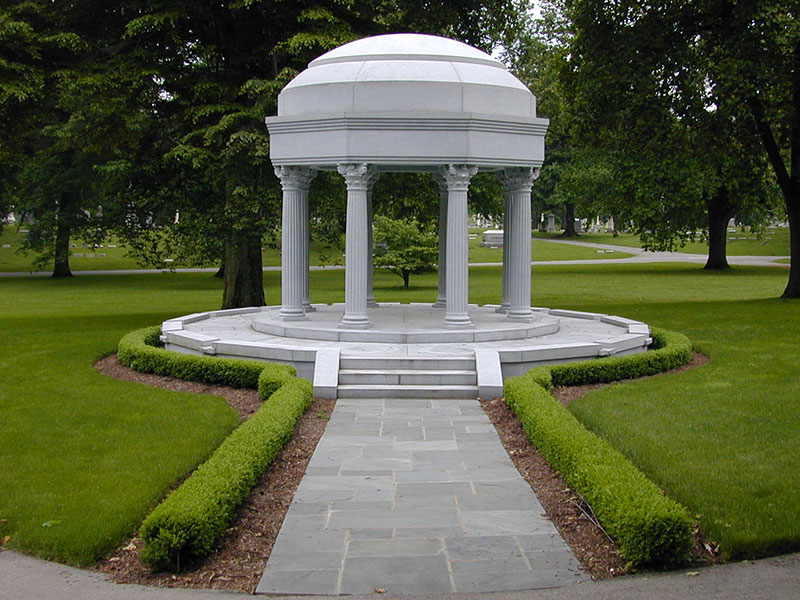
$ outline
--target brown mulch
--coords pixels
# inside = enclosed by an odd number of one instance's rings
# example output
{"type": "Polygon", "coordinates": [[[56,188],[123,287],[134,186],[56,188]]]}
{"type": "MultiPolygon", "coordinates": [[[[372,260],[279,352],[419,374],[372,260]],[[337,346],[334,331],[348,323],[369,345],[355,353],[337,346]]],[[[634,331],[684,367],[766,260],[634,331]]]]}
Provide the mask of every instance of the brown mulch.
{"type": "MultiPolygon", "coordinates": [[[[158,586],[227,589],[253,592],[261,576],[284,517],[332,410],[335,401],[315,399],[296,427],[292,438],[245,501],[234,523],[216,551],[192,570],[177,574],[154,574],[137,557],[144,543],[137,536],[131,539],[96,567],[118,583],[135,583],[158,586]]],[[[518,420],[502,399],[480,401],[515,465],[537,495],[549,519],[554,523],[570,546],[586,572],[594,579],[610,578],[626,572],[625,562],[620,558],[618,547],[604,532],[583,500],[570,489],[530,443],[518,420]]],[[[109,376],[187,392],[208,393],[223,397],[245,419],[261,405],[257,391],[206,385],[139,373],[124,367],[113,354],[97,363],[97,368],[109,376]]],[[[718,561],[719,549],[697,532],[692,562],[706,564],[718,561]]],[[[554,396],[566,405],[593,390],[613,383],[553,389],[554,396]]],[[[696,353],[690,364],[670,372],[675,373],[704,364],[709,359],[696,353]]]]}
{"type": "MultiPolygon", "coordinates": [[[[334,401],[316,398],[297,424],[292,438],[279,454],[260,482],[253,489],[243,504],[235,521],[215,552],[190,571],[177,574],[153,573],[139,560],[138,553],[144,544],[138,536],[127,541],[110,556],[98,564],[97,568],[117,583],[135,583],[153,586],[226,589],[253,592],[262,574],[281,525],[309,461],[333,409],[334,401]]],[[[256,390],[245,390],[200,384],[140,373],[121,365],[114,354],[100,361],[96,366],[100,371],[111,376],[180,391],[214,394],[223,397],[245,419],[261,406],[261,401],[256,390]]]]}

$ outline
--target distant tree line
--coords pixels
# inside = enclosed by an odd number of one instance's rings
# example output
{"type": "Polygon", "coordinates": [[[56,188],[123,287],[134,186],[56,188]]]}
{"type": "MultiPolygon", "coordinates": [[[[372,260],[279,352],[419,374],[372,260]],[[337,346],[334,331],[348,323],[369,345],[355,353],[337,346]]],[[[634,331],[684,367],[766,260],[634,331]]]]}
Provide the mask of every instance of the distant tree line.
{"type": "MultiPolygon", "coordinates": [[[[13,209],[30,229],[24,244],[59,276],[69,276],[70,239],[95,245],[111,234],[121,240],[142,265],[161,265],[167,256],[180,263],[222,266],[224,307],[265,304],[260,248],[272,243],[280,226],[280,187],[269,160],[269,138],[262,119],[277,112],[277,93],[315,57],[334,47],[363,36],[408,31],[445,35],[489,51],[500,47],[512,71],[537,94],[539,116],[550,117],[545,163],[532,195],[540,212],[563,210],[567,227],[574,217],[606,216],[627,224],[649,250],[674,249],[699,235],[709,241],[708,269],[726,268],[726,230],[730,218],[759,227],[775,218],[789,222],[792,260],[785,297],[800,297],[800,10],[797,0],[654,0],[541,0],[536,19],[525,0],[461,0],[385,2],[381,0],[235,0],[73,1],[23,0],[6,2],[0,14],[0,216],[13,209]]],[[[376,215],[433,223],[438,219],[438,191],[430,176],[393,173],[380,178],[374,194],[376,215]]],[[[313,183],[310,199],[312,238],[337,245],[344,227],[344,190],[341,178],[323,173],[313,183]]],[[[502,212],[502,188],[491,174],[478,174],[470,190],[472,211],[493,218],[502,212]]]]}

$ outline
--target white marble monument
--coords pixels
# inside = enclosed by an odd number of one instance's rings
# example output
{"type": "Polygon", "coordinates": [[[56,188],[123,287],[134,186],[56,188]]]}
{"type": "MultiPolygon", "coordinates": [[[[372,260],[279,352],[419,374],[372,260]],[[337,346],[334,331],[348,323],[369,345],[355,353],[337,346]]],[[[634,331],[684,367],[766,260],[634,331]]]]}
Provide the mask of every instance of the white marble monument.
{"type": "Polygon", "coordinates": [[[338,171],[347,183],[347,201],[345,309],[339,327],[346,329],[364,329],[372,326],[366,308],[375,306],[371,283],[371,187],[382,171],[431,172],[440,185],[440,230],[439,289],[434,306],[446,309],[440,326],[452,329],[473,327],[468,308],[468,221],[467,200],[470,181],[478,171],[496,172],[505,186],[503,308],[509,320],[523,321],[531,319],[530,296],[531,221],[530,190],[544,159],[544,140],[549,120],[536,117],[536,98],[501,62],[470,46],[446,38],[417,34],[395,34],[366,38],[343,45],[317,58],[282,90],[278,99],[278,115],[266,119],[270,135],[270,156],[283,187],[282,318],[287,321],[304,320],[308,308],[308,189],[318,170],[338,171]]]}

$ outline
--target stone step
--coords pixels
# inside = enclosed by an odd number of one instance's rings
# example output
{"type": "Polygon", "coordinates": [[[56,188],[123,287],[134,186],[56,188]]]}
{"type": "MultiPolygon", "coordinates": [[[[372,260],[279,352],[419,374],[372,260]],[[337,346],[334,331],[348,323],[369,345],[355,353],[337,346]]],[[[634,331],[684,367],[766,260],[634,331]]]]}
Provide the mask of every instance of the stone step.
{"type": "Polygon", "coordinates": [[[430,357],[364,356],[341,356],[340,361],[340,369],[351,370],[393,370],[397,369],[416,370],[475,370],[475,357],[430,357]]]}
{"type": "Polygon", "coordinates": [[[393,369],[389,370],[357,369],[340,369],[339,374],[339,384],[360,384],[429,385],[433,386],[444,385],[477,385],[477,375],[475,370],[457,370],[393,369]]]}
{"type": "Polygon", "coordinates": [[[478,393],[477,385],[403,385],[381,384],[347,384],[338,386],[337,398],[403,398],[414,399],[418,398],[431,399],[453,399],[476,398],[478,393]]]}

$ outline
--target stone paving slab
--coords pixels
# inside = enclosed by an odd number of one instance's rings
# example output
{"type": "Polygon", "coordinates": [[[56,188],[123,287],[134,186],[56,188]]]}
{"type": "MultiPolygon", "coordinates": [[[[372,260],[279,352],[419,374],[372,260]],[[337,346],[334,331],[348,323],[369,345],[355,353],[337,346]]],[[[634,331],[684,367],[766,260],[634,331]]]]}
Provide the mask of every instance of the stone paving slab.
{"type": "Polygon", "coordinates": [[[377,589],[400,594],[429,594],[459,592],[497,592],[562,586],[584,579],[574,556],[549,520],[544,517],[540,503],[512,463],[487,417],[476,400],[339,400],[284,521],[256,594],[368,594],[377,589]]]}

